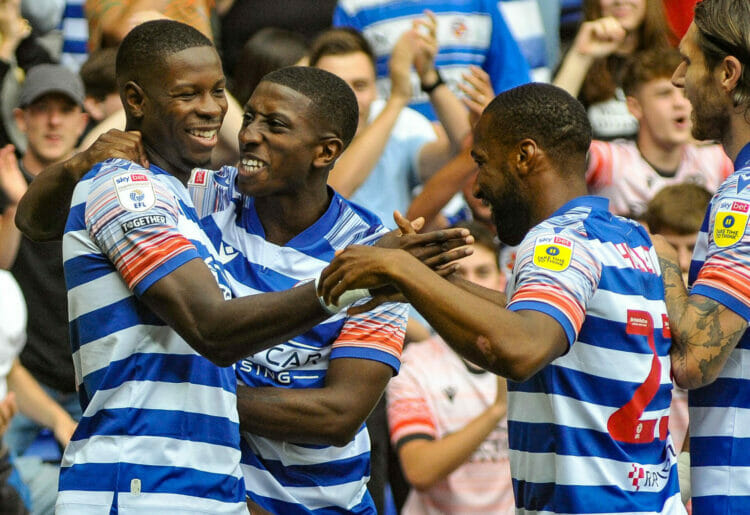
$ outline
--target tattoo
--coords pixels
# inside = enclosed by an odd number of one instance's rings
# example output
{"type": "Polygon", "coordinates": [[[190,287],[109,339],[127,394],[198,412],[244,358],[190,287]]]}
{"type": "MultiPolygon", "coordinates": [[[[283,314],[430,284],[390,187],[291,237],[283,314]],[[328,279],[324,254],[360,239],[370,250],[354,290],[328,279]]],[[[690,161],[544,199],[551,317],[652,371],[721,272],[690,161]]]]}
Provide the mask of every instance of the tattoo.
{"type": "Polygon", "coordinates": [[[669,316],[672,335],[672,347],[670,351],[673,369],[688,378],[687,382],[690,387],[697,387],[711,383],[718,375],[724,366],[730,354],[747,328],[746,323],[737,324],[738,316],[722,316],[727,312],[734,313],[725,306],[711,299],[699,295],[688,296],[684,285],[680,268],[676,263],[659,257],[665,291],[665,300],[669,316]],[[693,370],[700,377],[689,377],[693,370]]]}

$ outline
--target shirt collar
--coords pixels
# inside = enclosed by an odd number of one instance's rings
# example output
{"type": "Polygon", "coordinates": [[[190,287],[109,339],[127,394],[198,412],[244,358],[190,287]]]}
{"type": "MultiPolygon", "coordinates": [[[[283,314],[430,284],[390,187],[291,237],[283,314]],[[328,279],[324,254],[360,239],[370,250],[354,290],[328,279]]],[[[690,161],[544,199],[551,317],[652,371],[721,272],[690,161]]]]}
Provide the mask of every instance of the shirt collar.
{"type": "Polygon", "coordinates": [[[588,195],[572,199],[556,210],[551,216],[552,217],[561,215],[577,207],[588,207],[594,210],[599,210],[608,211],[609,207],[609,200],[603,197],[588,195]]]}
{"type": "Polygon", "coordinates": [[[750,166],[750,143],[747,143],[742,149],[737,156],[734,162],[734,166],[735,170],[738,170],[750,166]]]}

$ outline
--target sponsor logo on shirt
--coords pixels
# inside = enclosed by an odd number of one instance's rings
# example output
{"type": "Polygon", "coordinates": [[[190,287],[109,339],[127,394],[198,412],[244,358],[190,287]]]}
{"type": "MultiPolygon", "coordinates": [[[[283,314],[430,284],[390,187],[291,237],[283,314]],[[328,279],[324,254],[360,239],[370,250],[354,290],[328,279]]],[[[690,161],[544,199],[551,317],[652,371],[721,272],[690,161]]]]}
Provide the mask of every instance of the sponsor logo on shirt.
{"type": "Polygon", "coordinates": [[[750,204],[741,200],[727,199],[722,201],[718,204],[714,223],[713,238],[716,245],[721,248],[728,247],[740,241],[744,235],[748,220],[748,213],[750,210],[750,204]]]}
{"type": "Polygon", "coordinates": [[[168,222],[166,216],[162,215],[146,215],[144,216],[138,217],[127,221],[121,224],[122,229],[124,234],[126,234],[133,230],[155,225],[164,225],[168,222]]]}
{"type": "Polygon", "coordinates": [[[122,207],[128,211],[135,212],[139,212],[146,211],[155,205],[155,196],[152,183],[148,176],[144,174],[130,173],[125,173],[114,177],[114,183],[118,201],[122,207]]]}
{"type": "Polygon", "coordinates": [[[572,253],[574,245],[573,241],[563,237],[555,235],[556,236],[542,236],[538,237],[535,243],[533,258],[533,263],[538,267],[553,271],[562,271],[568,268],[572,259],[572,253]]]}
{"type": "Polygon", "coordinates": [[[201,169],[195,168],[197,169],[193,169],[191,177],[188,183],[190,185],[205,186],[207,179],[207,170],[201,169]]]}

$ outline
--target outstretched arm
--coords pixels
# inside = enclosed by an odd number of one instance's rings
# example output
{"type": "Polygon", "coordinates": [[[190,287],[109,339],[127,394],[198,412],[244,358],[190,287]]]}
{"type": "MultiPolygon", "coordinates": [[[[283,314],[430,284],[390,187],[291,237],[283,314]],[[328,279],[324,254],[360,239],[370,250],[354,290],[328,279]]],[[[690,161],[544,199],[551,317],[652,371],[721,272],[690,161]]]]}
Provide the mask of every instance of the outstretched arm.
{"type": "Polygon", "coordinates": [[[335,301],[342,292],[354,288],[375,288],[385,285],[395,285],[447,342],[461,355],[488,370],[516,381],[525,380],[566,351],[568,343],[562,326],[550,316],[536,311],[509,312],[504,307],[469,292],[439,277],[427,267],[405,252],[353,245],[337,256],[321,275],[320,289],[326,302],[335,301]]]}
{"type": "Polygon", "coordinates": [[[676,251],[660,235],[653,235],[652,240],[659,256],[672,337],[672,344],[670,354],[675,382],[682,388],[693,389],[712,383],[718,376],[725,365],[729,356],[746,330],[748,325],[745,319],[722,304],[704,296],[695,294],[688,296],[683,280],[676,251]]]}
{"type": "Polygon", "coordinates": [[[86,150],[61,163],[49,167],[41,172],[33,181],[18,205],[15,220],[17,227],[32,240],[41,241],[60,239],[64,231],[73,191],[78,181],[97,163],[110,158],[121,158],[141,164],[144,168],[148,168],[148,160],[141,142],[140,133],[136,131],[125,132],[113,129],[102,135],[86,150]]]}

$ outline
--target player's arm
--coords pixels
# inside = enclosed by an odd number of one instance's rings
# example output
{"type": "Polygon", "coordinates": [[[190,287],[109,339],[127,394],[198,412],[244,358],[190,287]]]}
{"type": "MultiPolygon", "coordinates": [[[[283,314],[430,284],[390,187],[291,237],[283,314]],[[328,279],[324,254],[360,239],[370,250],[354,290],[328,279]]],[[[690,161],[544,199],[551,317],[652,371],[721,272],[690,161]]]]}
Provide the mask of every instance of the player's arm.
{"type": "Polygon", "coordinates": [[[60,239],[64,231],[73,191],[77,183],[95,164],[110,158],[121,158],[141,164],[144,168],[148,168],[148,160],[141,142],[140,133],[136,131],[121,131],[113,129],[102,135],[87,149],[65,161],[48,167],[35,177],[17,207],[15,222],[19,229],[32,240],[41,241],[60,239]]]}
{"type": "Polygon", "coordinates": [[[676,383],[682,388],[693,389],[712,383],[717,377],[725,365],[729,356],[748,327],[748,323],[744,318],[721,303],[699,294],[688,295],[683,280],[676,251],[658,234],[652,237],[659,258],[672,337],[670,353],[673,375],[676,383]]]}
{"type": "MultiPolygon", "coordinates": [[[[429,435],[404,435],[396,445],[399,458],[404,474],[409,483],[418,490],[427,490],[446,477],[467,461],[480,445],[496,428],[507,412],[507,388],[504,379],[498,377],[498,391],[494,402],[464,427],[439,439],[435,439],[429,435]]],[[[389,425],[391,416],[391,406],[389,402],[389,425]]],[[[394,383],[389,384],[389,394],[394,383]]]]}
{"type": "Polygon", "coordinates": [[[335,301],[341,293],[351,288],[376,288],[389,283],[399,289],[441,336],[461,355],[486,369],[515,381],[523,381],[565,352],[569,343],[569,337],[559,322],[551,316],[535,310],[509,311],[502,305],[473,294],[441,278],[413,257],[402,251],[358,246],[352,246],[337,256],[321,275],[321,291],[326,302],[335,301]]]}
{"type": "Polygon", "coordinates": [[[261,436],[298,443],[342,446],[352,441],[360,427],[377,403],[393,373],[391,366],[379,361],[355,358],[339,358],[331,360],[326,375],[325,384],[322,388],[294,389],[267,387],[256,388],[238,385],[237,397],[241,429],[261,436]]]}

